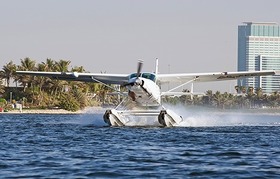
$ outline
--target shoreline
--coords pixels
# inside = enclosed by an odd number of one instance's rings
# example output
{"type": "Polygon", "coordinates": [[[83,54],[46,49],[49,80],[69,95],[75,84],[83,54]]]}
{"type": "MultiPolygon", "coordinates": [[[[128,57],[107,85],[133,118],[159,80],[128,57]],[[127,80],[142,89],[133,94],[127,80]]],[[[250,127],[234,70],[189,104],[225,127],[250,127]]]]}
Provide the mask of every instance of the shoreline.
{"type": "MultiPolygon", "coordinates": [[[[7,112],[0,112],[0,116],[2,114],[77,114],[96,113],[104,113],[107,108],[97,106],[95,107],[89,107],[82,110],[74,111],[76,112],[69,111],[62,109],[24,109],[21,111],[18,109],[11,110],[7,112]]],[[[201,113],[199,112],[206,113],[226,113],[231,114],[229,113],[242,114],[265,114],[276,115],[280,115],[280,111],[279,108],[274,108],[270,109],[270,108],[250,109],[227,109],[221,110],[223,109],[203,108],[188,108],[190,109],[195,113],[201,113]]],[[[188,109],[185,110],[188,111],[188,109]]]]}
{"type": "Polygon", "coordinates": [[[74,111],[69,111],[62,109],[24,109],[21,111],[17,109],[12,110],[5,112],[0,112],[0,116],[2,114],[76,114],[93,113],[97,113],[102,111],[106,109],[105,108],[99,107],[91,107],[89,108],[85,108],[87,109],[80,110],[73,112],[74,111]]]}

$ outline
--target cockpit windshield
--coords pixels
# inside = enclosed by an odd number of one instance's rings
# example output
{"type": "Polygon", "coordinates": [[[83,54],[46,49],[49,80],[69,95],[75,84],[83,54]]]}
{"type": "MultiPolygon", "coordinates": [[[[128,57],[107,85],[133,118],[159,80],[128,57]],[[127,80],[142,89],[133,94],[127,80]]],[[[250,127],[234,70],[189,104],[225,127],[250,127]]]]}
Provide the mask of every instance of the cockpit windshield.
{"type": "MultiPolygon", "coordinates": [[[[140,73],[140,77],[144,78],[149,79],[155,82],[156,78],[155,74],[151,73],[140,73]]],[[[130,79],[137,77],[137,73],[134,73],[130,75],[129,78],[130,79]]]]}

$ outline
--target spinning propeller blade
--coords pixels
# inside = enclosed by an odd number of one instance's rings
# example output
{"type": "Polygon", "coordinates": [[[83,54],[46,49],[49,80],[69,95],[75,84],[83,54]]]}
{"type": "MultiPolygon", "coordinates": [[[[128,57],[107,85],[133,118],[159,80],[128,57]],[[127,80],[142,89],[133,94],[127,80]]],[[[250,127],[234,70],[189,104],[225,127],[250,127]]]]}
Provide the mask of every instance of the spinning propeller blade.
{"type": "MultiPolygon", "coordinates": [[[[144,61],[140,60],[139,59],[137,67],[137,71],[136,76],[139,83],[139,77],[141,76],[141,72],[143,64],[143,62],[144,61]]],[[[131,82],[133,83],[125,83],[121,86],[125,86],[124,87],[129,85],[133,86],[135,82],[131,82]]]]}
{"type": "Polygon", "coordinates": [[[144,61],[140,60],[138,62],[137,74],[137,78],[139,78],[140,77],[143,64],[143,62],[144,61]]]}

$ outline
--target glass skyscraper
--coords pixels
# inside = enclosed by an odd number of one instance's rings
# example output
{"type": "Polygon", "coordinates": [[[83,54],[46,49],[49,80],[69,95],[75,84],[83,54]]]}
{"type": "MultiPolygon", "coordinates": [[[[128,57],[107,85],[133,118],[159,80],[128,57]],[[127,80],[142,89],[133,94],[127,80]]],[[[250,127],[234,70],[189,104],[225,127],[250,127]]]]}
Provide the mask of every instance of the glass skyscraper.
{"type": "MultiPolygon", "coordinates": [[[[280,70],[280,26],[275,23],[262,23],[246,22],[242,25],[238,26],[238,71],[248,71],[271,70],[280,70]]],[[[280,76],[264,76],[262,77],[257,77],[245,78],[237,81],[239,86],[253,87],[254,89],[261,88],[264,93],[271,93],[276,91],[280,91],[280,76]]]]}

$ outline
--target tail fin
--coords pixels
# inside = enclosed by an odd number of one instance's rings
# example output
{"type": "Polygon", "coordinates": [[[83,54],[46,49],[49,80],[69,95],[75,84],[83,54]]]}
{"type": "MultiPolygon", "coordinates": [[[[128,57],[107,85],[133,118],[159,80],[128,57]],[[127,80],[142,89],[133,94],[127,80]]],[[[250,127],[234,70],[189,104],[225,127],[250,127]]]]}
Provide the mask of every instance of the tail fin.
{"type": "Polygon", "coordinates": [[[158,73],[158,58],[156,58],[156,61],[155,72],[156,76],[158,73]]]}

